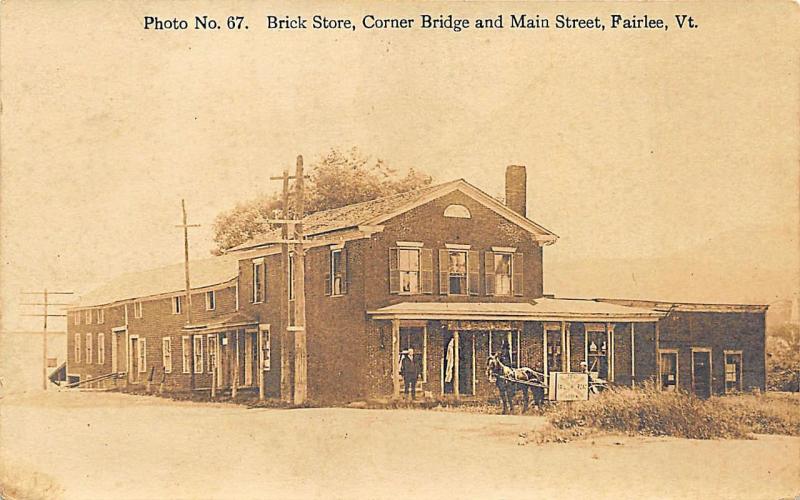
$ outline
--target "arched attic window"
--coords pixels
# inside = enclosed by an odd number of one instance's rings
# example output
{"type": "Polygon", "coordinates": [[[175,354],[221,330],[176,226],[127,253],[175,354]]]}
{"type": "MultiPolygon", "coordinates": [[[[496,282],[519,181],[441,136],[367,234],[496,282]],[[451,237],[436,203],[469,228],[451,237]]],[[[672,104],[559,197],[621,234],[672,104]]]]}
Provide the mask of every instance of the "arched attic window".
{"type": "Polygon", "coordinates": [[[444,212],[445,217],[459,218],[463,218],[467,219],[471,218],[471,214],[467,207],[459,204],[452,204],[447,206],[444,212]]]}

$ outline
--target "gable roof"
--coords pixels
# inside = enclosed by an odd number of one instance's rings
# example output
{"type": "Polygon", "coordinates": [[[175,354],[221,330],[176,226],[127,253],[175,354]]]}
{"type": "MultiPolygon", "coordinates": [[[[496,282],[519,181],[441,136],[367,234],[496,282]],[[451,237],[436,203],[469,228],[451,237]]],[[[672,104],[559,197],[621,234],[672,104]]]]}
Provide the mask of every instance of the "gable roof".
{"type": "MultiPolygon", "coordinates": [[[[362,226],[378,225],[388,220],[454,191],[459,191],[503,217],[526,230],[548,245],[555,242],[558,237],[552,232],[510,209],[492,197],[463,179],[458,179],[453,181],[401,193],[311,214],[302,219],[305,236],[317,235],[362,226]]],[[[235,252],[273,244],[280,239],[280,230],[273,230],[232,248],[228,252],[235,252]]]]}
{"type": "MultiPolygon", "coordinates": [[[[121,275],[98,288],[82,296],[72,308],[89,307],[111,304],[116,302],[184,291],[185,283],[184,264],[180,263],[159,268],[137,272],[132,272],[121,275]]],[[[238,278],[238,256],[222,256],[205,259],[190,261],[190,273],[192,289],[199,289],[225,283],[238,278]]]]}

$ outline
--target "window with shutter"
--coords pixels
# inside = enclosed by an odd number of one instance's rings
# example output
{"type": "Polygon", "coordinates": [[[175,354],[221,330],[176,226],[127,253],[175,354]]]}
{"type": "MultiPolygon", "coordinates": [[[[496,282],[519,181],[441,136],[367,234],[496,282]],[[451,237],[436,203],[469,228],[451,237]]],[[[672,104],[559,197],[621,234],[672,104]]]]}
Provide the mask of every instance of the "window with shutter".
{"type": "Polygon", "coordinates": [[[439,280],[440,288],[439,293],[446,296],[449,292],[449,251],[445,249],[439,249],[439,280]]]}
{"type": "Polygon", "coordinates": [[[348,253],[346,248],[341,249],[341,293],[345,295],[348,291],[350,279],[349,272],[348,257],[348,253]]]}
{"type": "Polygon", "coordinates": [[[524,262],[522,253],[515,253],[513,256],[512,266],[513,274],[513,278],[512,289],[515,296],[522,296],[524,292],[523,288],[524,278],[524,262]]]}
{"type": "Polygon", "coordinates": [[[335,296],[342,295],[344,291],[343,279],[344,275],[343,270],[343,253],[342,249],[336,249],[330,251],[330,281],[331,295],[335,296]]]}
{"type": "Polygon", "coordinates": [[[399,249],[396,247],[391,247],[389,250],[389,291],[393,294],[398,294],[400,291],[399,257],[399,249]]]}
{"type": "Polygon", "coordinates": [[[421,288],[423,294],[433,294],[433,264],[432,249],[423,248],[420,255],[421,279],[421,288]]]}
{"type": "Polygon", "coordinates": [[[467,259],[468,277],[467,281],[470,295],[479,295],[480,275],[480,267],[479,252],[475,251],[467,251],[467,259]]]}
{"type": "Polygon", "coordinates": [[[492,278],[494,289],[494,294],[498,296],[510,296],[512,293],[512,270],[513,266],[512,261],[512,254],[508,253],[495,252],[493,255],[493,274],[492,278]]]}
{"type": "Polygon", "coordinates": [[[491,251],[486,251],[484,254],[484,289],[486,295],[490,296],[495,294],[495,288],[494,286],[495,282],[494,263],[495,253],[491,251]]]}

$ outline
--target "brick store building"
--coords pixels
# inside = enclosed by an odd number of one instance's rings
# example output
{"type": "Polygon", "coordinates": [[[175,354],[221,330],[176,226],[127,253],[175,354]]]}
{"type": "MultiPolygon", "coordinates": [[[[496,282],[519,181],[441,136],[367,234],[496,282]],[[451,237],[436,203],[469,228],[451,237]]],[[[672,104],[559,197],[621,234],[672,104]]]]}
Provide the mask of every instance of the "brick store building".
{"type": "MultiPolygon", "coordinates": [[[[429,397],[487,397],[494,389],[483,373],[487,355],[508,343],[512,364],[528,366],[543,372],[583,370],[583,362],[600,377],[624,386],[653,379],[666,390],[680,388],[704,395],[765,388],[765,306],[690,304],[608,299],[578,300],[543,295],[542,251],[558,237],[526,217],[526,168],[514,165],[506,170],[506,205],[462,180],[309,215],[304,220],[308,397],[317,402],[339,402],[399,394],[398,362],[401,350],[412,348],[420,354],[418,391],[429,397]]],[[[117,383],[156,384],[166,390],[260,390],[267,397],[290,398],[294,380],[294,258],[281,255],[280,234],[272,233],[238,246],[223,256],[191,263],[192,294],[187,302],[182,265],[124,276],[88,295],[69,312],[68,376],[90,385],[110,385],[112,373],[120,374],[117,383]]]]}

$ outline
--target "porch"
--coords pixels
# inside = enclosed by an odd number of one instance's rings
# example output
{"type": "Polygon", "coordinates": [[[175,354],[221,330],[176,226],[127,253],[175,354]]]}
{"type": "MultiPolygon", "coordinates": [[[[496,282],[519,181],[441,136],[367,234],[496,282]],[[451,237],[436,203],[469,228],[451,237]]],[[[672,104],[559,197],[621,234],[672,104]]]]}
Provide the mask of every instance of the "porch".
{"type": "Polygon", "coordinates": [[[618,384],[631,384],[655,376],[657,371],[658,320],[664,316],[664,312],[585,300],[543,298],[531,303],[422,303],[406,302],[392,305],[367,313],[385,330],[391,332],[391,385],[393,398],[400,398],[402,382],[399,372],[401,354],[411,348],[419,355],[420,378],[416,391],[429,398],[485,398],[494,393],[494,386],[484,374],[488,356],[499,352],[504,343],[508,345],[511,364],[515,367],[527,366],[543,373],[589,371],[596,377],[618,384]]]}

